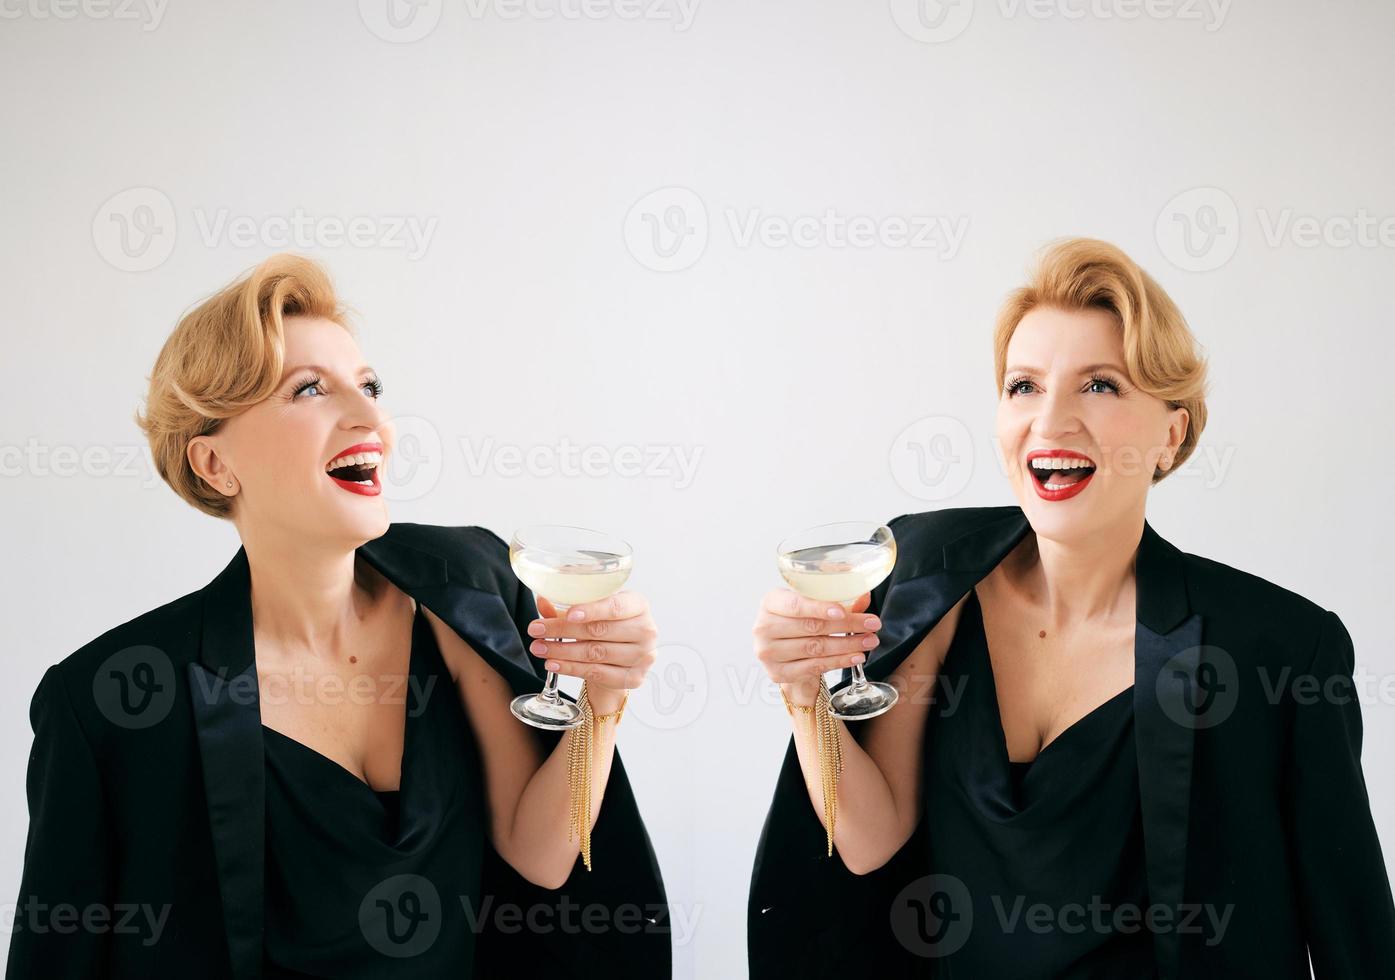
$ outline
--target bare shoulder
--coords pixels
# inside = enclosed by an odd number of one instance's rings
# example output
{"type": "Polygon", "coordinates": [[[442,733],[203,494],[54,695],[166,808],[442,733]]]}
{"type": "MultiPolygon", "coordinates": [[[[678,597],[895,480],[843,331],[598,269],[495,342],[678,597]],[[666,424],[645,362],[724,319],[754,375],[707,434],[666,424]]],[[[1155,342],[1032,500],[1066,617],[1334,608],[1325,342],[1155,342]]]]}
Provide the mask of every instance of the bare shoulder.
{"type": "MultiPolygon", "coordinates": [[[[909,710],[902,713],[902,720],[920,725],[923,721],[932,699],[935,684],[956,631],[969,593],[965,593],[926,634],[912,651],[897,667],[888,679],[897,689],[909,710]]],[[[882,717],[890,718],[898,713],[892,710],[882,717]]]]}
{"type": "Polygon", "coordinates": [[[439,650],[450,674],[453,683],[467,690],[474,685],[487,685],[496,681],[501,688],[506,688],[504,679],[474,650],[472,646],[449,625],[427,607],[423,606],[422,610],[431,628],[439,650]]]}
{"type": "MultiPolygon", "coordinates": [[[[501,811],[510,813],[521,792],[521,786],[541,764],[545,741],[534,728],[514,722],[510,707],[514,694],[507,680],[456,631],[427,607],[422,606],[424,613],[451,678],[451,686],[462,707],[482,752],[489,789],[487,795],[501,811]]],[[[496,840],[501,832],[496,828],[491,831],[496,840]]]]}
{"type": "Polygon", "coordinates": [[[899,839],[904,843],[921,817],[920,788],[922,779],[924,735],[940,671],[963,610],[966,595],[948,610],[886,679],[897,689],[899,697],[892,710],[850,729],[885,778],[895,803],[899,839]]]}

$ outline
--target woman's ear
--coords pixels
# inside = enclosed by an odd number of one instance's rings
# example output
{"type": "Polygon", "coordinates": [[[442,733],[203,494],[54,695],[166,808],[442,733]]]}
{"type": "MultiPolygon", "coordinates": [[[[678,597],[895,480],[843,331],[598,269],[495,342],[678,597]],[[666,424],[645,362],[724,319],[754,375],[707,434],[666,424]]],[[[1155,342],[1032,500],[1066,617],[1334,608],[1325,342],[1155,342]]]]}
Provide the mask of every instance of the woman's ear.
{"type": "Polygon", "coordinates": [[[236,488],[236,484],[231,474],[219,455],[211,437],[200,436],[190,440],[186,450],[186,456],[193,471],[213,488],[224,495],[231,495],[236,488]]]}
{"type": "Polygon", "coordinates": [[[1169,437],[1166,452],[1164,458],[1167,463],[1166,470],[1171,468],[1189,431],[1190,417],[1189,411],[1185,407],[1178,406],[1170,412],[1172,417],[1169,426],[1169,437]]]}

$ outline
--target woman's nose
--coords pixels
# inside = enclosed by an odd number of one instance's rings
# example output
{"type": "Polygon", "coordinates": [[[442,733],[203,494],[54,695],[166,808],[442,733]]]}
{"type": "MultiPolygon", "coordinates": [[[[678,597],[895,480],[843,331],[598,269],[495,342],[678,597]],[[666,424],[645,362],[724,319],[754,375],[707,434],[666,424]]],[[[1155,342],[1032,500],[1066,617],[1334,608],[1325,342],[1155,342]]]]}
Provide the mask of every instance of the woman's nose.
{"type": "Polygon", "coordinates": [[[1043,439],[1051,439],[1074,433],[1079,427],[1079,421],[1068,399],[1053,393],[1049,393],[1035,400],[1037,411],[1032,420],[1032,432],[1043,439]]]}
{"type": "Polygon", "coordinates": [[[389,417],[377,399],[361,395],[356,399],[350,398],[340,423],[347,428],[361,427],[376,428],[380,426],[389,417]]]}

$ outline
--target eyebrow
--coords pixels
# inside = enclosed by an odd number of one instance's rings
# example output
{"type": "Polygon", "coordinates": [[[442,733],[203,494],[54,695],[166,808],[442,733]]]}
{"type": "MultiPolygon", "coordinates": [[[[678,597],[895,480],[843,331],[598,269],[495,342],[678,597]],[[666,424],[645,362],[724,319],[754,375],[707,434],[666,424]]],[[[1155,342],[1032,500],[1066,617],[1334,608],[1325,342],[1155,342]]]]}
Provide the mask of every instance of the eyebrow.
{"type": "MultiPolygon", "coordinates": [[[[306,364],[287,369],[283,374],[280,383],[284,383],[291,375],[304,370],[313,370],[323,374],[330,374],[334,373],[317,364],[306,364]]],[[[356,376],[362,376],[366,374],[376,374],[376,372],[371,366],[363,365],[356,372],[356,376]]]]}
{"type": "MultiPolygon", "coordinates": [[[[1103,369],[1111,370],[1121,374],[1127,374],[1126,370],[1121,366],[1111,363],[1098,363],[1082,367],[1077,373],[1081,375],[1090,374],[1103,369]]],[[[1038,374],[1043,373],[1038,368],[1022,365],[1015,365],[1005,369],[1006,373],[1019,373],[1038,374]]]]}

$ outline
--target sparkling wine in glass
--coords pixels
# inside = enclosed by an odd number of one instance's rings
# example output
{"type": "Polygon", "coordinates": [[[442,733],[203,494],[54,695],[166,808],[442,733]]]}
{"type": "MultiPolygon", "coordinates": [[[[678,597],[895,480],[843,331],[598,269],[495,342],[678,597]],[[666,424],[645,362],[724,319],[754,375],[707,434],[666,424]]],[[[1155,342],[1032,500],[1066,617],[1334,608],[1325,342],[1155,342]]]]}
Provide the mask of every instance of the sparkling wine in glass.
{"type": "MultiPolygon", "coordinates": [[[[535,595],[548,599],[563,617],[572,605],[606,598],[622,588],[632,570],[633,552],[628,543],[614,536],[583,528],[558,525],[534,525],[517,530],[510,543],[510,563],[515,574],[535,595]]],[[[558,694],[558,674],[548,670],[541,693],[520,695],[511,702],[511,711],[520,720],[535,727],[550,730],[566,730],[582,724],[581,709],[558,694]]],[[[569,638],[561,638],[563,642],[575,642],[569,638]]]]}
{"type": "MultiPolygon", "coordinates": [[[[838,602],[847,610],[864,592],[869,592],[886,578],[896,562],[896,543],[892,532],[888,526],[867,522],[841,522],[809,528],[788,537],[777,547],[777,562],[781,575],[794,591],[814,600],[838,602]]],[[[892,685],[882,682],[868,682],[861,664],[853,664],[851,683],[830,697],[830,714],[845,720],[860,720],[874,717],[890,710],[899,695],[892,685]]]]}

